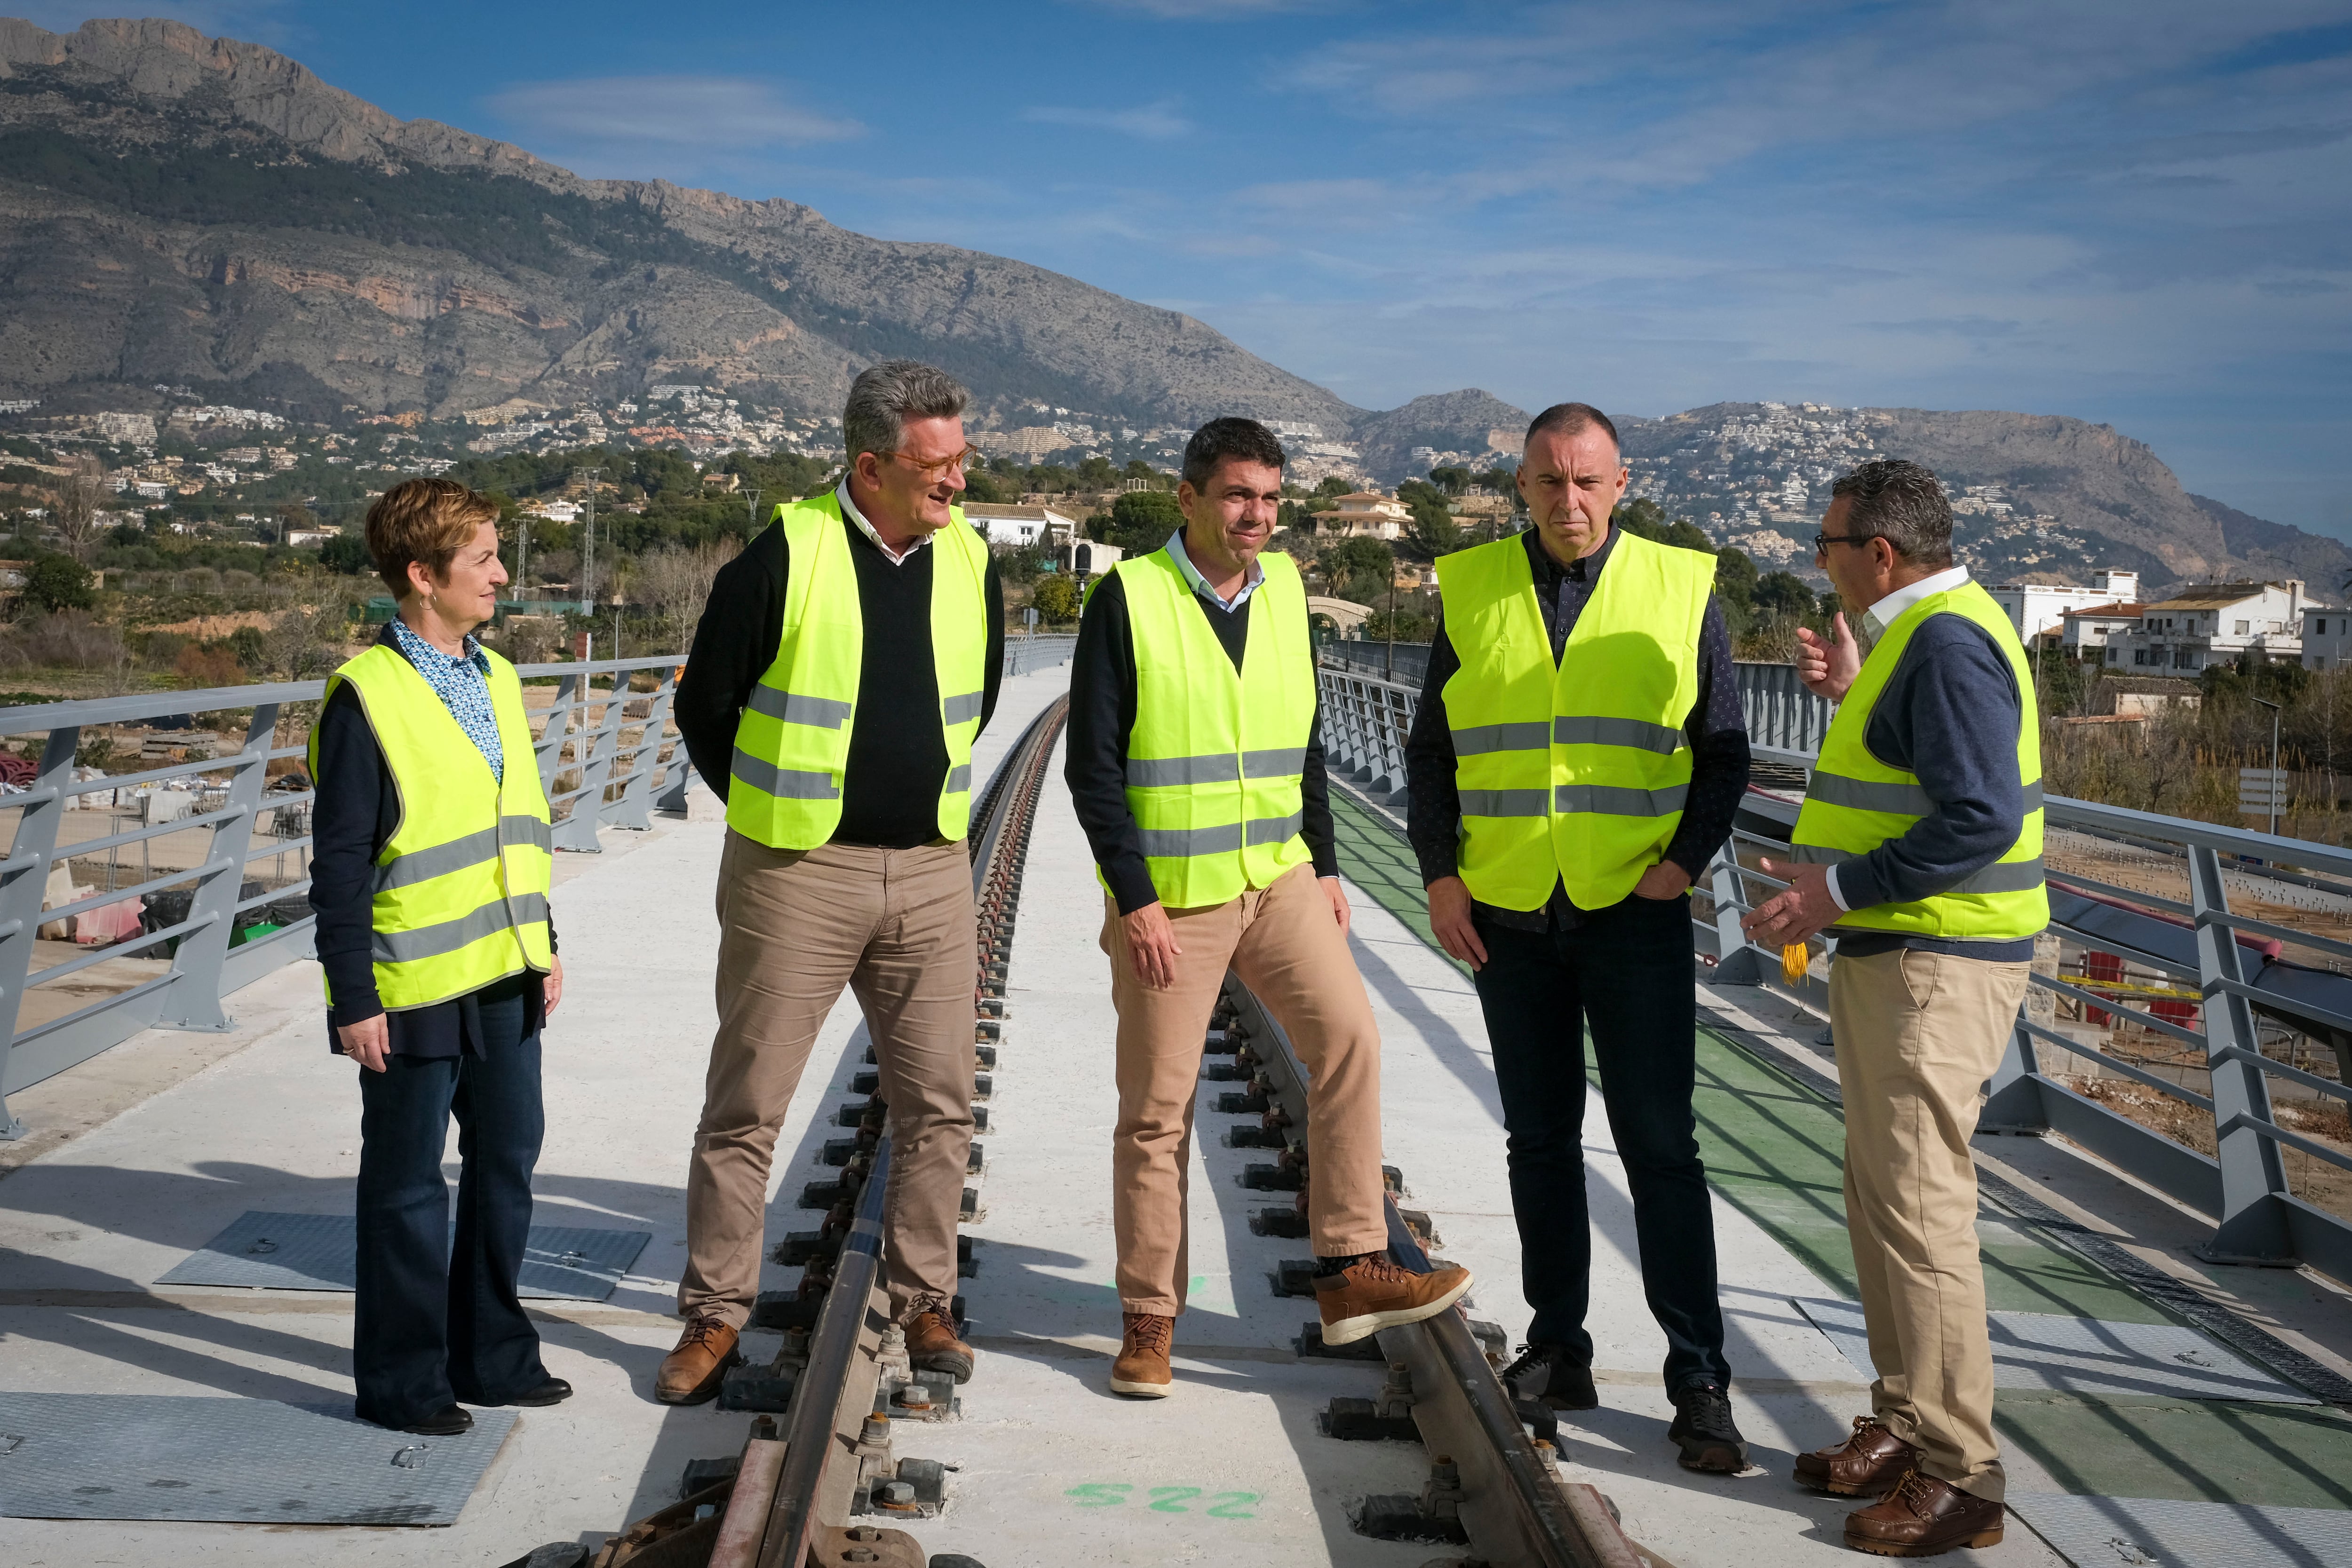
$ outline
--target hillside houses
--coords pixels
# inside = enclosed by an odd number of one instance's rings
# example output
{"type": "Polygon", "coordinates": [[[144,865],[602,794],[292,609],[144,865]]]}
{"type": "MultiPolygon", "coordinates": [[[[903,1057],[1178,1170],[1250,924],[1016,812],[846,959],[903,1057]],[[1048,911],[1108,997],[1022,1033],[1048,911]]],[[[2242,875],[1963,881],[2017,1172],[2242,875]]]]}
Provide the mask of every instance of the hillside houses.
{"type": "Polygon", "coordinates": [[[2277,582],[2242,582],[2202,585],[2182,589],[2168,598],[2142,606],[2137,624],[2109,636],[2105,663],[2111,668],[2194,674],[2210,667],[2232,664],[2249,651],[2264,659],[2302,660],[2305,613],[2309,605],[2302,580],[2277,582]]]}

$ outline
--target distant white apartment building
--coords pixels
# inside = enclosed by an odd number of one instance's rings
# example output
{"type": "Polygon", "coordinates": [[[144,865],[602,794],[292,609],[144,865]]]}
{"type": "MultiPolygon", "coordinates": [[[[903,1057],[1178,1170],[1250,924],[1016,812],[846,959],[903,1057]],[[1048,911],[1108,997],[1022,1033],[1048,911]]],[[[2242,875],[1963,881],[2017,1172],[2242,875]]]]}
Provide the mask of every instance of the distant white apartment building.
{"type": "Polygon", "coordinates": [[[1056,569],[1075,575],[1081,583],[1110,570],[1123,557],[1123,547],[1081,538],[1063,543],[1056,549],[1056,569]]]}
{"type": "Polygon", "coordinates": [[[2137,572],[2109,570],[2095,573],[2093,587],[2040,584],[2000,585],[1988,591],[2009,616],[2021,641],[2031,643],[2037,637],[2061,629],[2062,618],[2071,611],[2137,601],[2139,589],[2137,572]]]}
{"type": "Polygon", "coordinates": [[[1073,517],[1047,505],[974,503],[962,506],[967,521],[984,534],[991,545],[1057,547],[1068,543],[1076,534],[1077,523],[1073,517]]]}
{"type": "Polygon", "coordinates": [[[2346,668],[2347,659],[2352,659],[2352,612],[2341,608],[2314,605],[2305,609],[2303,622],[2303,645],[2302,661],[2306,668],[2317,671],[2346,668]]]}
{"type": "Polygon", "coordinates": [[[2205,585],[2182,590],[2168,599],[2143,605],[2137,625],[2109,639],[2106,662],[2110,667],[2194,673],[2211,666],[2231,664],[2250,651],[2265,659],[2302,659],[2302,629],[2307,602],[2302,580],[2275,582],[2243,582],[2205,585]]]}
{"type": "Polygon", "coordinates": [[[2086,609],[2066,611],[2061,617],[2060,644],[2066,652],[2078,659],[2095,656],[2097,662],[2105,663],[2105,651],[2116,638],[2135,629],[2147,607],[2136,602],[2102,603],[2086,609]]]}
{"type": "Polygon", "coordinates": [[[1412,514],[1402,502],[1384,494],[1364,491],[1336,497],[1331,508],[1313,514],[1319,531],[1353,538],[1360,537],[1394,540],[1402,538],[1412,514]]]}

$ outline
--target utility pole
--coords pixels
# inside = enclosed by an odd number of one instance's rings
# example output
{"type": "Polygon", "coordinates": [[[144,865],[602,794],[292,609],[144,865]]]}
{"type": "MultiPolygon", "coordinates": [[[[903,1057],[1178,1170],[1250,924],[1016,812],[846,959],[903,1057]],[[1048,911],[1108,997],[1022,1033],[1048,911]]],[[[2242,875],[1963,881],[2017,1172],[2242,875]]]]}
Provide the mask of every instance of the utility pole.
{"type": "Polygon", "coordinates": [[[2250,700],[2271,710],[2273,715],[2269,775],[2266,791],[2269,802],[2269,833],[2275,837],[2279,831],[2280,798],[2283,793],[2284,780],[2279,772],[2279,757],[2280,704],[2255,697],[2250,700]]]}
{"type": "Polygon", "coordinates": [[[747,538],[758,532],[759,527],[757,507],[761,491],[756,488],[746,488],[747,500],[748,526],[747,538]]]}
{"type": "Polygon", "coordinates": [[[580,582],[577,586],[577,598],[593,605],[594,583],[593,569],[594,508],[596,484],[603,471],[601,466],[574,467],[572,476],[575,483],[585,483],[583,526],[580,582]]]}

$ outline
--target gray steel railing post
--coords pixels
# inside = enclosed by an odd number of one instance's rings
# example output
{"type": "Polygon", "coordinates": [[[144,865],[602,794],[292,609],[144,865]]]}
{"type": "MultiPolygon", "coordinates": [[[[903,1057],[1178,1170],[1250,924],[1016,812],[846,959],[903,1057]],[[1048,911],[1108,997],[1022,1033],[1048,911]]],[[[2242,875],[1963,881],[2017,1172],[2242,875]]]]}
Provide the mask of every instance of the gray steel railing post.
{"type": "Polygon", "coordinates": [[[48,872],[66,801],[62,789],[69,784],[79,741],[79,727],[51,729],[5,862],[0,861],[0,1016],[7,1020],[6,1033],[0,1036],[0,1142],[22,1137],[27,1129],[6,1107],[11,1047],[16,1034],[38,929],[48,872]]]}
{"type": "Polygon", "coordinates": [[[1979,1113],[1979,1130],[1985,1133],[2039,1134],[2050,1129],[2037,1079],[2042,1071],[2035,1040],[2024,1025],[2026,1003],[2021,1002],[2018,1019],[2013,1024],[2004,1056],[1988,1082],[1988,1097],[1979,1113]]]}
{"type": "Polygon", "coordinates": [[[278,706],[271,703],[255,708],[245,747],[234,763],[226,800],[230,815],[213,825],[204,868],[197,876],[190,918],[206,922],[181,939],[173,963],[179,975],[154,1027],[189,1031],[224,1032],[234,1026],[223,1005],[220,979],[241,896],[253,823],[258,812],[267,773],[268,753],[274,742],[278,706]]]}
{"type": "Polygon", "coordinates": [[[600,847],[595,835],[604,810],[604,794],[611,779],[618,747],[619,723],[625,695],[625,677],[616,672],[613,675],[614,688],[605,704],[603,717],[591,730],[586,718],[593,698],[593,674],[583,674],[580,701],[582,727],[574,733],[574,758],[582,776],[581,791],[572,799],[570,814],[555,827],[551,843],[552,848],[578,852],[597,852],[600,847]]]}
{"type": "Polygon", "coordinates": [[[1733,985],[1760,985],[1765,981],[1759,956],[1748,943],[1741,926],[1743,886],[1736,863],[1734,846],[1727,841],[1710,867],[1709,887],[1714,902],[1714,922],[1717,929],[1718,963],[1714,975],[1715,983],[1733,985]]]}
{"type": "MultiPolygon", "coordinates": [[[[631,752],[626,782],[618,800],[606,806],[602,820],[607,825],[632,831],[649,831],[653,773],[657,760],[672,691],[673,672],[667,672],[648,701],[648,710],[636,747],[631,752]]],[[[615,673],[616,701],[623,700],[630,676],[615,673]]]]}
{"type": "Polygon", "coordinates": [[[2189,844],[2188,858],[2209,1066],[2221,1184],[2221,1211],[2215,1235],[2198,1251],[2209,1260],[2220,1262],[2291,1261],[2294,1251],[2283,1203],[2289,1189],[2278,1145],[2244,1123],[2273,1124],[2267,1081],[2257,1063],[2260,1040],[2245,997],[2224,989],[2223,983],[2243,984],[2242,951],[2232,930],[2212,918],[2230,915],[2219,853],[2208,845],[2189,844]]]}
{"type": "Polygon", "coordinates": [[[560,677],[558,691],[535,746],[542,790],[551,794],[554,789],[554,781],[561,769],[561,758],[574,706],[575,694],[582,679],[577,674],[568,673],[560,677]]]}

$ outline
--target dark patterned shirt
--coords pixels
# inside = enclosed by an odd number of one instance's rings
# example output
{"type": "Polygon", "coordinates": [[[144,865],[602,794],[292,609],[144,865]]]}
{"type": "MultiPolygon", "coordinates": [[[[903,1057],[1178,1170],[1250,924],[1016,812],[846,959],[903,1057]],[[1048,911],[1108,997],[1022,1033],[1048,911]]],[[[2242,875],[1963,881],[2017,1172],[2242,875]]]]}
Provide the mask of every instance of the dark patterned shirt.
{"type": "MultiPolygon", "coordinates": [[[[1728,835],[1749,774],[1749,751],[1728,638],[1719,604],[1711,595],[1704,615],[1699,653],[1698,695],[1684,727],[1694,753],[1693,776],[1678,827],[1664,855],[1697,880],[1728,835]]],[[[1457,873],[1461,819],[1455,757],[1442,693],[1462,664],[1441,622],[1432,649],[1425,681],[1405,750],[1408,789],[1408,834],[1425,884],[1457,873]]],[[[1614,527],[1600,549],[1564,568],[1552,559],[1531,527],[1523,536],[1555,664],[1620,537],[1614,527]]],[[[1533,929],[1572,928],[1580,915],[1558,883],[1547,909],[1519,913],[1480,904],[1478,912],[1498,924],[1533,929]]]]}
{"type": "Polygon", "coordinates": [[[463,653],[455,657],[446,654],[395,616],[389,623],[398,647],[448,708],[460,727],[478,747],[496,779],[503,785],[502,743],[488,688],[488,661],[478,642],[469,634],[462,641],[463,653]]]}

